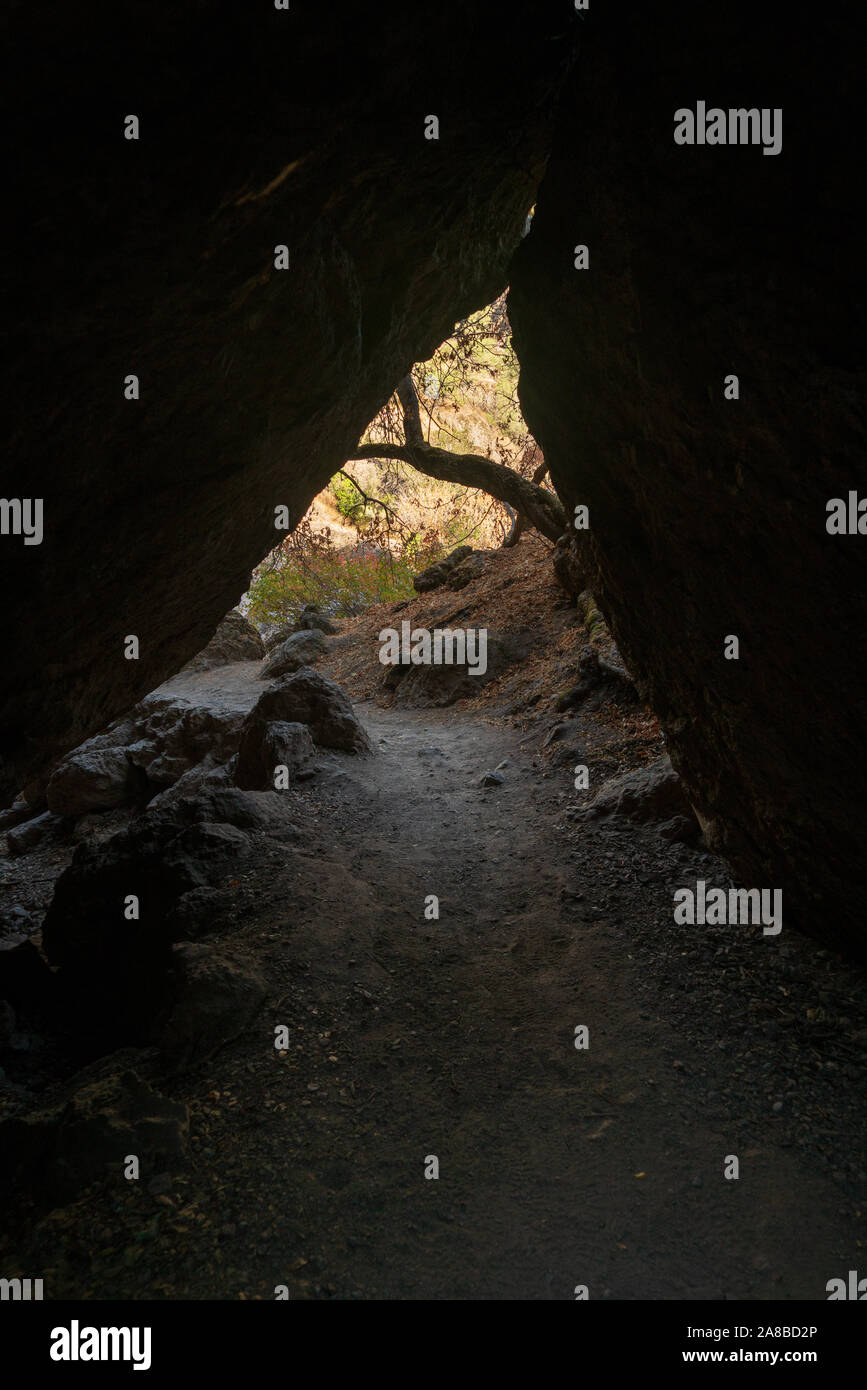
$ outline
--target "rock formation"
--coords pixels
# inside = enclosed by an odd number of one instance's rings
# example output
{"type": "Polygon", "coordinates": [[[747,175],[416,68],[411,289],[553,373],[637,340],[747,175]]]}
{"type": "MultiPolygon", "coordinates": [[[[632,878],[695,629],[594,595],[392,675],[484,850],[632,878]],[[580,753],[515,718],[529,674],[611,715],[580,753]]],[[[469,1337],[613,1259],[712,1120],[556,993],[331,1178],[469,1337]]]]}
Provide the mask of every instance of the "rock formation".
{"type": "Polygon", "coordinates": [[[183,667],[183,671],[195,672],[229,664],[261,658],[265,653],[265,646],[256,628],[237,610],[232,610],[220,623],[215,634],[205,648],[183,667]]]}
{"type": "Polygon", "coordinates": [[[302,666],[311,666],[326,648],[325,638],[319,629],[311,628],[296,632],[287,637],[283,642],[272,649],[263,665],[259,678],[265,682],[298,671],[302,666]]]}
{"type": "Polygon", "coordinates": [[[848,213],[852,172],[859,162],[855,58],[842,21],[819,16],[807,50],[799,27],[766,14],[677,4],[631,11],[628,25],[616,4],[594,15],[531,227],[515,258],[508,307],[521,364],[520,400],[568,511],[580,502],[590,509],[581,555],[590,570],[575,580],[593,589],[629,668],[663,721],[669,753],[703,822],[709,844],[728,857],[741,883],[782,888],[788,920],[843,948],[864,954],[865,694],[860,658],[865,628],[865,539],[826,532],[826,502],[855,488],[864,471],[862,262],[848,213]],[[760,148],[679,147],[673,141],[673,113],[702,96],[727,106],[783,108],[783,150],[766,158],[760,148]],[[588,246],[589,270],[574,269],[573,247],[588,246]],[[739,377],[739,399],[725,399],[723,382],[732,373],[739,377]],[[723,657],[728,635],[739,636],[739,660],[723,657]]]}
{"type": "Polygon", "coordinates": [[[4,378],[4,496],[44,499],[44,540],[35,546],[12,534],[0,537],[0,582],[4,594],[2,646],[8,658],[0,715],[0,779],[7,801],[62,753],[108,724],[200,650],[246,588],[252,568],[299,519],[414,361],[426,357],[461,318],[500,293],[548,152],[554,101],[574,48],[574,29],[555,10],[546,18],[472,1],[436,13],[448,50],[424,41],[417,10],[392,0],[373,6],[213,7],[155,0],[146,13],[99,3],[84,22],[60,3],[33,12],[17,5],[3,21],[5,46],[16,55],[4,94],[30,154],[16,161],[14,199],[21,236],[4,261],[9,277],[3,318],[16,361],[4,378]],[[139,140],[124,138],[126,113],[139,117],[139,140]],[[440,120],[439,140],[424,138],[428,113],[440,120]],[[126,636],[139,638],[138,660],[123,656],[126,636]],[[288,270],[276,268],[278,246],[288,247],[288,270]]]}
{"type": "Polygon", "coordinates": [[[860,162],[860,52],[846,12],[811,13],[808,44],[800,21],[742,5],[593,6],[589,14],[444,1],[434,19],[448,46],[424,42],[416,9],[392,1],[344,14],[325,6],[219,12],[156,2],[147,11],[99,4],[85,25],[70,6],[12,7],[3,35],[17,59],[6,94],[30,149],[13,170],[18,244],[8,256],[7,335],[15,361],[4,379],[6,498],[44,499],[42,544],[4,533],[0,549],[6,678],[0,711],[0,778],[8,801],[26,786],[36,810],[55,759],[130,708],[206,643],[285,524],[292,527],[414,361],[424,359],[460,317],[490,301],[508,282],[523,407],[565,506],[589,506],[586,577],[630,669],[663,721],[670,755],[709,837],[745,883],[783,888],[788,919],[862,954],[865,687],[859,661],[866,616],[862,536],[827,534],[826,503],[859,487],[864,460],[862,259],[850,185],[860,162]],[[676,145],[673,113],[698,101],[782,109],[782,149],[676,145]],[[138,113],[140,139],[124,139],[125,112],[138,113]],[[439,139],[424,138],[428,112],[439,118],[439,139]],[[723,656],[729,635],[740,638],[739,660],[723,656]],[[535,200],[533,227],[519,247],[526,212],[535,200]],[[579,34],[581,58],[562,93],[579,34]],[[737,399],[723,395],[730,374],[740,382],[737,399]]]}

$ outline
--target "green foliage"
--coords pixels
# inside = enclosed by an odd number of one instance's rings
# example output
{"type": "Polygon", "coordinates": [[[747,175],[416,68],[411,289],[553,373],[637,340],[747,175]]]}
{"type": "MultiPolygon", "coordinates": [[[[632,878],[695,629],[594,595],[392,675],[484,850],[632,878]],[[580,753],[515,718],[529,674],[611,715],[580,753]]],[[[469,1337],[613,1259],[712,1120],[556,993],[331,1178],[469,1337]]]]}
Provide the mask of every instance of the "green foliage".
{"type": "Polygon", "coordinates": [[[271,629],[296,620],[307,603],[316,603],[322,612],[335,617],[351,617],[374,604],[398,601],[414,596],[412,581],[415,574],[442,553],[426,553],[417,538],[398,555],[383,551],[355,552],[333,548],[329,537],[316,534],[301,527],[261,565],[254,575],[248,595],[250,619],[262,629],[271,629]]]}
{"type": "Polygon", "coordinates": [[[329,487],[339,511],[343,516],[350,518],[357,513],[359,506],[363,501],[361,493],[350,479],[338,473],[331,480],[329,487]]]}

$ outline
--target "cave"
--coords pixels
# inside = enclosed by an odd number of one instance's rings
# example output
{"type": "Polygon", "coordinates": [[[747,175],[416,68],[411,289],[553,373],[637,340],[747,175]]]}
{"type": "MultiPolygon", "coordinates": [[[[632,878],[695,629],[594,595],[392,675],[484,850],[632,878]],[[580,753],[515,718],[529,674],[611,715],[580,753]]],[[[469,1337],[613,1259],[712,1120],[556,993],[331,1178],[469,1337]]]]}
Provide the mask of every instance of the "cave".
{"type": "MultiPolygon", "coordinates": [[[[865,1176],[857,1155],[865,1031],[863,631],[864,297],[857,200],[861,17],[851,3],[800,20],[767,7],[440,4],[433,12],[386,0],[374,7],[167,4],[11,7],[4,18],[13,203],[6,277],[2,534],[4,660],[0,760],[7,851],[0,965],[5,1186],[25,1203],[0,1244],[0,1274],[14,1281],[55,1269],[40,1214],[88,1197],[53,1298],[315,1298],[818,1299],[857,1262],[865,1176]],[[516,546],[546,577],[547,608],[488,644],[491,680],[570,629],[590,645],[558,687],[542,677],[520,732],[549,710],[524,767],[517,732],[499,766],[490,720],[472,745],[457,716],[417,714],[425,674],[392,672],[393,723],[317,673],[312,619],[302,643],[313,666],[279,668],[236,613],[256,570],[349,460],[380,453],[364,431],[460,322],[503,301],[524,421],[543,452],[551,485],[509,484],[539,535],[516,546]],[[86,1225],[111,1246],[110,1192],[130,1194],[120,1242],[153,1218],[207,1207],[209,1130],[228,1107],[239,1122],[219,1187],[246,1190],[245,1127],[271,1126],[259,1158],[274,1167],[283,1141],[306,1219],[272,1252],[264,1208],[214,1216],[216,1263],[179,1227],[140,1283],[90,1262],[86,1225]],[[548,831],[524,835],[537,796],[583,796],[577,770],[594,757],[569,741],[590,688],[652,733],[654,763],[637,790],[612,776],[580,823],[575,856],[557,847],[565,813],[547,801],[548,831]],[[373,1070],[339,1096],[389,1128],[389,1185],[367,1172],[362,1122],[329,1144],[297,1138],[327,1089],[304,1049],[330,1038],[322,1068],[345,1066],[357,1030],[373,1070]],[[456,1049],[430,1113],[384,1094],[425,1071],[423,970],[456,1049]],[[222,708],[170,724],[172,682],[265,659],[275,683],[221,688],[222,708]],[[66,837],[62,872],[36,918],[15,907],[30,850],[47,830],[66,837]],[[397,924],[436,890],[454,816],[469,828],[454,840],[456,937],[436,916],[397,924]],[[571,1265],[562,1204],[548,1194],[571,1150],[586,1167],[574,1237],[596,1253],[571,1265]],[[243,1078],[277,1064],[299,1082],[257,1118],[247,1115],[243,1078]],[[439,767],[446,738],[451,758],[483,757],[484,812],[439,767]],[[119,792],[87,806],[76,796],[82,744],[119,792]],[[718,1181],[756,1236],[734,1237],[701,1207],[718,1181]],[[473,977],[464,959],[476,949],[458,885],[473,879],[474,930],[504,934],[473,977]],[[712,1152],[689,1144],[691,1105],[720,1109],[712,1152]],[[296,768],[301,801],[273,810],[272,764],[296,768]],[[501,1230],[487,1144],[515,1171],[501,1230]],[[192,746],[206,769],[182,801],[156,792],[189,771],[192,746]],[[420,1247],[402,1260],[373,1232],[380,1217],[420,1247]],[[462,1068],[491,1063],[485,1095],[462,1096],[462,1068]],[[418,775],[389,783],[386,759],[409,745],[418,775]],[[637,873],[620,915],[607,860],[637,873]],[[142,1180],[104,1156],[139,1140],[142,1180]],[[649,999],[620,982],[619,969],[659,979],[649,999]],[[410,824],[420,777],[441,789],[410,824]],[[716,883],[729,917],[708,915],[703,885],[716,883]],[[587,1027],[593,1081],[574,1081],[587,1027]],[[496,1148],[498,1105],[520,1139],[496,1148]],[[671,911],[699,883],[702,913],[671,911]],[[561,1134],[535,1155],[526,1130],[561,1134]],[[483,830],[492,857],[478,864],[469,853],[483,830]],[[633,1190],[662,1183],[647,1214],[633,1190]],[[440,1223],[451,1223],[458,1253],[444,1255],[440,1223]],[[327,854],[309,838],[330,815],[327,854]],[[641,1119],[648,1088],[668,1105],[641,1119]],[[658,1085],[638,1057],[665,1058],[658,1085]],[[120,804],[136,805],[137,820],[110,822],[120,804]],[[611,1220],[604,1254],[589,1231],[611,1220]],[[804,1229],[815,1256],[796,1267],[804,1229]],[[346,1203],[361,1192],[358,1230],[346,1203]],[[244,1031],[221,1036],[229,1012],[244,1031]]],[[[455,555],[425,613],[471,614],[474,586],[506,560],[455,555]]],[[[405,458],[451,468],[413,429],[404,394],[405,458]]]]}

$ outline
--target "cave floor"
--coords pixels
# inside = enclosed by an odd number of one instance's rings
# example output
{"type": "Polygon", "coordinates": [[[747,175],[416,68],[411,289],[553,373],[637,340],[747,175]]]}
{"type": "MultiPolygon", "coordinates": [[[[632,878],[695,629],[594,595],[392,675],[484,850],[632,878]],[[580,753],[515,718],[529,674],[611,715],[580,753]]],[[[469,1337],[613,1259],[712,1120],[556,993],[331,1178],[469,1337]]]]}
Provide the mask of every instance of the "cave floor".
{"type": "Polygon", "coordinates": [[[592,1299],[824,1299],[826,1281],[858,1266],[863,1185],[861,1073],[850,1038],[853,972],[794,933],[764,939],[759,928],[682,928],[672,924],[672,888],[697,877],[728,883],[723,865],[697,848],[667,843],[652,829],[611,822],[575,827],[570,769],[549,770],[538,759],[538,740],[464,712],[384,710],[366,702],[358,710],[379,752],[373,759],[326,755],[319,778],[294,790],[306,833],[299,846],[257,838],[255,864],[239,878],[231,944],[269,974],[270,1000],[251,1028],[199,1069],[160,1088],[190,1105],[192,1164],[168,1181],[108,1184],[43,1217],[19,1255],[33,1275],[44,1270],[57,1297],[272,1299],[281,1284],[292,1298],[570,1299],[585,1284],[592,1299]],[[505,759],[503,785],[482,789],[479,777],[505,759]],[[425,921],[425,898],[439,897],[439,921],[425,921]],[[288,1025],[289,1048],[278,1054],[273,1029],[288,1025]],[[723,1177],[729,1155],[739,1159],[739,1179],[723,1177]],[[578,1025],[589,1028],[589,1049],[574,1046],[578,1025]],[[424,1177],[430,1156],[438,1158],[439,1178],[424,1177]],[[828,1025],[810,1032],[809,1008],[828,1025]]]}

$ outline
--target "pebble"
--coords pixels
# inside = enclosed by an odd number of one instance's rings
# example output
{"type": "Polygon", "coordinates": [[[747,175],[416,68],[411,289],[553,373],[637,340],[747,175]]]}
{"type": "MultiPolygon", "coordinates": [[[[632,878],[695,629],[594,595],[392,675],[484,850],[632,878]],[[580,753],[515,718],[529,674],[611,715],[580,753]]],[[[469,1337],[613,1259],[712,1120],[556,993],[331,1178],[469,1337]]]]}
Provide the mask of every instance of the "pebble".
{"type": "Polygon", "coordinates": [[[503,775],[495,771],[486,771],[480,780],[480,785],[484,787],[500,785],[504,783],[505,779],[503,775]]]}

